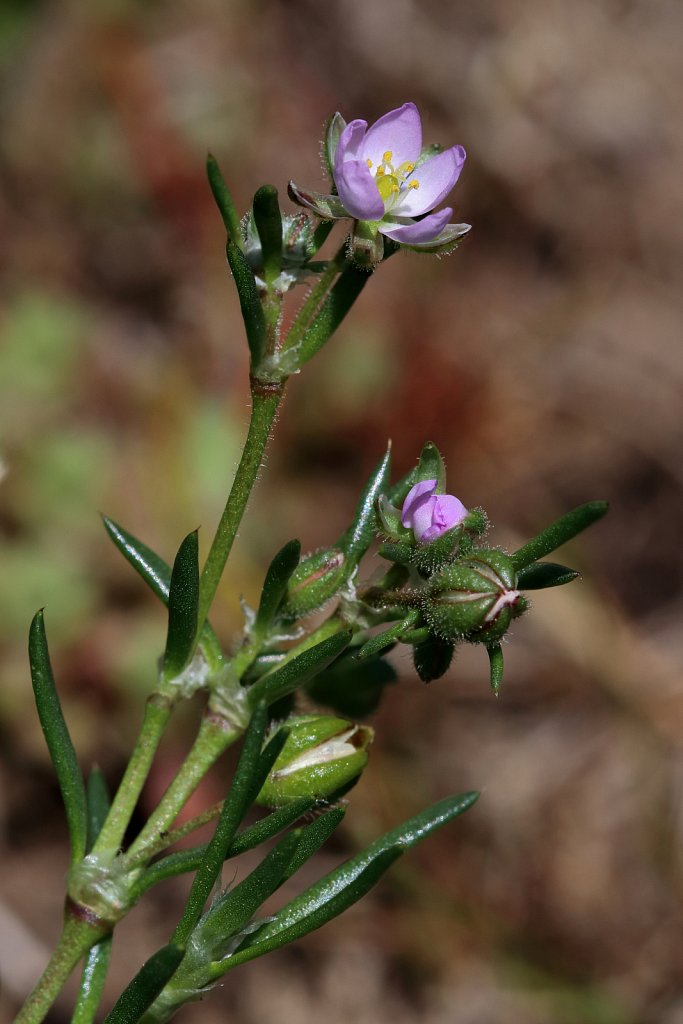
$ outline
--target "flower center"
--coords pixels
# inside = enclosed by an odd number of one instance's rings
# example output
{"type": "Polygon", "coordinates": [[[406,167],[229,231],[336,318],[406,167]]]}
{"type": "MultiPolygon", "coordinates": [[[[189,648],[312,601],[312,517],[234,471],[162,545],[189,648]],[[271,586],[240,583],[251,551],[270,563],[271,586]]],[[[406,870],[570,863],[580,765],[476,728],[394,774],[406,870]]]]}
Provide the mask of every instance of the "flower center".
{"type": "MultiPolygon", "coordinates": [[[[409,189],[419,189],[419,180],[410,177],[415,169],[415,163],[405,162],[395,167],[393,163],[393,151],[385,151],[382,160],[378,165],[375,171],[375,177],[376,183],[387,212],[393,208],[400,199],[402,193],[409,189]]],[[[373,171],[373,162],[370,158],[366,162],[369,169],[373,171]]]]}

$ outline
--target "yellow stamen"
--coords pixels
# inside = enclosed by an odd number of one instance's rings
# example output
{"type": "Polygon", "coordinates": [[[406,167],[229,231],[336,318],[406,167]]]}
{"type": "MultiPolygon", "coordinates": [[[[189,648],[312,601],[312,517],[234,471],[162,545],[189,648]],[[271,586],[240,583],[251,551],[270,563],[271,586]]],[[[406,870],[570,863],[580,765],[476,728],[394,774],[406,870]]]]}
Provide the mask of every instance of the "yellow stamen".
{"type": "Polygon", "coordinates": [[[393,155],[393,151],[385,151],[383,155],[383,162],[388,163],[392,162],[393,155]]]}
{"type": "Polygon", "coordinates": [[[414,189],[418,189],[419,187],[419,181],[417,180],[411,180],[408,184],[408,188],[414,189]]]}
{"type": "Polygon", "coordinates": [[[366,161],[367,166],[370,170],[372,168],[373,164],[372,160],[369,157],[366,161]]]}
{"type": "Polygon", "coordinates": [[[413,172],[415,168],[415,164],[410,162],[404,162],[398,169],[399,173],[407,176],[413,172]]]}
{"type": "Polygon", "coordinates": [[[384,168],[380,166],[377,171],[376,173],[376,177],[380,177],[384,175],[385,173],[384,168]]]}

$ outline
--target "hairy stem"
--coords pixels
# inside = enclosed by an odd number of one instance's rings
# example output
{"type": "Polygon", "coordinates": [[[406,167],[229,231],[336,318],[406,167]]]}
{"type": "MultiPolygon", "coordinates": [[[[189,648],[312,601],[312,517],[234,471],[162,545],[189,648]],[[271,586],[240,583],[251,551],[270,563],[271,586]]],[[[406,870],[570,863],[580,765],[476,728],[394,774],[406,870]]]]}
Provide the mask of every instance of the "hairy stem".
{"type": "Polygon", "coordinates": [[[143,721],[139,736],[124,775],[103,826],[93,847],[93,852],[117,848],[121,845],[127,828],[150,770],[152,763],[171,713],[172,706],[168,699],[153,693],[147,700],[143,721]]]}
{"type": "Polygon", "coordinates": [[[203,778],[223,752],[242,734],[242,729],[233,727],[223,718],[209,713],[203,720],[194,743],[178,773],[167,789],[159,804],[127,852],[124,860],[126,867],[149,859],[151,853],[166,836],[178,815],[203,778]]]}
{"type": "Polygon", "coordinates": [[[201,577],[198,625],[198,636],[201,631],[212,603],[239,526],[261,466],[264,453],[271,434],[276,414],[284,392],[284,383],[261,385],[256,380],[252,384],[252,412],[247,438],[227,502],[210,549],[201,577]]]}
{"type": "Polygon", "coordinates": [[[41,1024],[68,978],[78,963],[96,941],[102,938],[102,933],[90,924],[71,915],[67,914],[60,939],[45,970],[17,1016],[13,1024],[41,1024]]]}

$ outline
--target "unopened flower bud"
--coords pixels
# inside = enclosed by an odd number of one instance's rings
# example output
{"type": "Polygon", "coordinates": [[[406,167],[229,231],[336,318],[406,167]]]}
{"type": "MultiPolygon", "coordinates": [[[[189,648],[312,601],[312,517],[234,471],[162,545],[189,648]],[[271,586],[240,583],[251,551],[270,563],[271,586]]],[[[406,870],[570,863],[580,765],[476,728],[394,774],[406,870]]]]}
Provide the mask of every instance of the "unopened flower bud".
{"type": "Polygon", "coordinates": [[[333,716],[311,714],[290,718],[284,725],[289,735],[257,799],[258,804],[273,807],[281,806],[302,797],[326,798],[352,783],[362,771],[368,759],[367,749],[375,734],[370,727],[356,724],[333,716]]]}
{"type": "Polygon", "coordinates": [[[512,619],[524,611],[528,605],[517,588],[517,575],[510,557],[495,549],[479,549],[443,569],[433,577],[426,592],[424,613],[431,628],[438,635],[451,640],[465,639],[471,642],[491,643],[500,639],[508,629],[512,619]]]}
{"type": "Polygon", "coordinates": [[[317,551],[303,559],[290,578],[288,583],[286,599],[282,610],[284,617],[292,620],[306,615],[320,607],[337,593],[345,582],[347,573],[346,559],[344,553],[338,548],[333,547],[317,551]]]}
{"type": "Polygon", "coordinates": [[[411,488],[403,504],[401,521],[403,526],[412,529],[417,544],[428,544],[463,522],[468,515],[468,511],[459,499],[453,495],[436,493],[437,480],[421,480],[411,488]]]}
{"type": "MultiPolygon", "coordinates": [[[[282,294],[289,290],[302,278],[312,273],[307,264],[315,248],[313,242],[314,224],[305,213],[292,214],[282,214],[282,249],[281,272],[273,284],[276,291],[282,294]]],[[[253,213],[249,212],[241,222],[243,248],[248,262],[255,276],[257,285],[261,290],[266,287],[262,244],[255,223],[253,213]]]]}

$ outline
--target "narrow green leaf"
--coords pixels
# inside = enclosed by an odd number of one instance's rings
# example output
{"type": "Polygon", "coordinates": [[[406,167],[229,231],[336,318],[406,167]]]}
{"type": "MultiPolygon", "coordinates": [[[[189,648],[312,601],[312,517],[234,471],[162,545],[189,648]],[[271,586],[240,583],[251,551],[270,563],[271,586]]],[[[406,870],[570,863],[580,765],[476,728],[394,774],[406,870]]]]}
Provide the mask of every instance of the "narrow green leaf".
{"type": "Polygon", "coordinates": [[[443,459],[436,445],[432,442],[427,442],[424,446],[421,453],[416,474],[416,479],[421,480],[435,479],[437,492],[444,493],[446,488],[446,473],[443,459]]]}
{"type": "Polygon", "coordinates": [[[559,586],[569,583],[581,574],[577,571],[557,563],[547,562],[535,562],[521,570],[518,575],[518,588],[524,590],[536,590],[559,586]]]}
{"type": "Polygon", "coordinates": [[[365,850],[331,872],[281,909],[231,957],[214,966],[214,977],[217,978],[240,963],[275,949],[319,927],[354,903],[370,889],[398,856],[425,838],[434,831],[465,811],[477,800],[479,794],[472,792],[444,799],[378,839],[365,850]]]}
{"type": "Polygon", "coordinates": [[[254,633],[259,637],[265,636],[274,621],[278,608],[287,591],[287,587],[290,577],[300,562],[301,546],[299,540],[291,540],[274,557],[266,574],[254,627],[254,633]]]}
{"type": "Polygon", "coordinates": [[[316,316],[306,332],[299,349],[299,362],[300,366],[312,358],[324,345],[339,326],[369,280],[370,274],[366,271],[358,269],[352,263],[343,271],[323,302],[316,316]]]}
{"type": "Polygon", "coordinates": [[[271,185],[264,185],[255,192],[253,203],[253,214],[261,245],[265,282],[270,285],[280,273],[282,260],[282,244],[283,240],[281,211],[279,206],[277,189],[271,185]]]}
{"type": "Polygon", "coordinates": [[[287,866],[284,880],[290,878],[309,860],[321,849],[342,821],[347,809],[342,805],[332,808],[304,828],[298,830],[298,840],[292,856],[287,866]]]}
{"type": "Polygon", "coordinates": [[[404,619],[366,641],[357,652],[356,657],[359,661],[375,656],[394,643],[402,638],[403,634],[417,622],[420,616],[420,610],[414,609],[404,619]]]}
{"type": "Polygon", "coordinates": [[[351,566],[355,566],[367,551],[380,528],[380,523],[377,507],[377,500],[388,484],[391,460],[391,443],[389,442],[386,453],[375,468],[361,496],[352,527],[340,544],[351,566]]]}
{"type": "Polygon", "coordinates": [[[83,969],[77,998],[74,1007],[71,1024],[91,1024],[95,1019],[99,1005],[111,957],[112,935],[108,935],[88,951],[83,969]]]}
{"type": "Polygon", "coordinates": [[[188,664],[195,651],[197,631],[199,596],[198,532],[194,530],[184,539],[175,558],[170,584],[168,610],[168,630],[163,663],[163,674],[165,679],[170,680],[178,676],[188,664]]]}
{"type": "Polygon", "coordinates": [[[292,692],[306,683],[330,664],[350,642],[352,635],[351,630],[343,630],[323,640],[280,667],[263,676],[248,689],[248,699],[251,706],[261,701],[271,704],[292,692]]]}
{"type": "Polygon", "coordinates": [[[240,222],[232,197],[228,189],[217,162],[211,153],[207,158],[206,171],[212,193],[224,223],[229,239],[237,244],[241,242],[240,222]]]}
{"type": "Polygon", "coordinates": [[[168,602],[171,574],[170,566],[147,546],[125,530],[108,517],[103,516],[103,523],[108,534],[117,548],[157,596],[167,605],[168,602]]]}
{"type": "Polygon", "coordinates": [[[604,501],[594,501],[580,505],[551,524],[511,556],[512,562],[518,571],[529,566],[534,562],[555,550],[604,516],[608,510],[608,503],[604,501]]]}
{"type": "Polygon", "coordinates": [[[231,938],[245,927],[259,908],[286,880],[288,867],[300,840],[299,832],[293,832],[281,839],[254,870],[233,888],[226,891],[215,901],[199,924],[193,935],[193,945],[201,947],[208,960],[220,960],[225,954],[231,938]]]}
{"type": "Polygon", "coordinates": [[[490,682],[494,695],[498,697],[504,673],[504,658],[502,649],[500,643],[487,648],[490,664],[490,682]]]}
{"type": "Polygon", "coordinates": [[[105,821],[110,805],[110,799],[106,782],[103,774],[98,767],[94,766],[88,778],[86,790],[87,824],[87,850],[91,849],[105,821]]]}
{"type": "MultiPolygon", "coordinates": [[[[103,516],[103,522],[108,534],[118,550],[164,604],[168,604],[171,576],[171,568],[167,563],[148,547],[109,518],[103,516]]],[[[206,622],[201,634],[200,643],[209,664],[213,667],[223,663],[223,653],[219,642],[211,626],[206,622]]]]}
{"type": "Polygon", "coordinates": [[[170,943],[159,950],[148,960],[122,993],[113,1008],[104,1020],[103,1024],[137,1024],[171,978],[177,969],[184,955],[184,949],[174,943],[170,943]]]}
{"type": "MultiPolygon", "coordinates": [[[[237,856],[271,839],[313,809],[317,803],[316,798],[302,798],[274,811],[265,817],[237,833],[226,854],[226,860],[237,856]]],[[[170,854],[148,868],[135,891],[138,895],[160,882],[172,877],[198,869],[206,853],[208,843],[197,847],[170,854]]]]}
{"type": "Polygon", "coordinates": [[[29,652],[30,668],[36,705],[40,722],[57,776],[65,808],[71,847],[71,865],[77,863],[85,855],[87,840],[87,816],[85,786],[74,748],[64,719],[51,667],[42,609],[35,616],[30,627],[29,640],[29,652]]]}
{"type": "Polygon", "coordinates": [[[173,942],[184,944],[198,921],[232,843],[240,823],[250,804],[261,785],[270,766],[262,761],[261,752],[267,721],[267,706],[263,703],[256,705],[244,737],[241,753],[229,793],[226,799],[213,836],[207,847],[191,888],[182,917],[174,933],[173,942]]]}
{"type": "Polygon", "coordinates": [[[258,367],[266,350],[267,338],[267,328],[263,309],[257,288],[254,274],[242,250],[234,242],[227,245],[227,257],[237,289],[251,357],[252,368],[258,367]]]}

